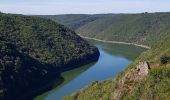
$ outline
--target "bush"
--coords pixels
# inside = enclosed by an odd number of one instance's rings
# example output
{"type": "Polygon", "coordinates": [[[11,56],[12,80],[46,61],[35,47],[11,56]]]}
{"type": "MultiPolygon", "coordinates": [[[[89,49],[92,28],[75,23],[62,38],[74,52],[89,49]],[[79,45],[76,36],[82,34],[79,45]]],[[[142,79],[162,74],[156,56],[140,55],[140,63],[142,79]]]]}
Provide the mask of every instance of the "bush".
{"type": "Polygon", "coordinates": [[[165,55],[163,55],[160,60],[161,62],[161,64],[167,64],[169,62],[170,58],[170,57],[169,57],[165,55]]]}

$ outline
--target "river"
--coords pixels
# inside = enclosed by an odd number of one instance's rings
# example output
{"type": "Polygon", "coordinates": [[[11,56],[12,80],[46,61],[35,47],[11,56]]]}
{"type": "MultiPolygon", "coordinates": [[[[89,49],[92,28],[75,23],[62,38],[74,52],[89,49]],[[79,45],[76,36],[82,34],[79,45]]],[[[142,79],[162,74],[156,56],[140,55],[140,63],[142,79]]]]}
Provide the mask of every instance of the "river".
{"type": "Polygon", "coordinates": [[[91,82],[96,81],[104,80],[113,78],[116,75],[121,71],[123,70],[133,61],[141,54],[141,52],[145,51],[146,49],[140,47],[128,45],[114,44],[98,42],[94,41],[89,41],[92,43],[97,46],[100,52],[100,56],[98,61],[84,66],[78,68],[73,70],[62,73],[62,77],[64,78],[64,82],[58,86],[53,86],[55,87],[51,90],[36,97],[34,100],[62,100],[63,97],[67,95],[69,95],[85,87],[91,83],[91,82]]]}

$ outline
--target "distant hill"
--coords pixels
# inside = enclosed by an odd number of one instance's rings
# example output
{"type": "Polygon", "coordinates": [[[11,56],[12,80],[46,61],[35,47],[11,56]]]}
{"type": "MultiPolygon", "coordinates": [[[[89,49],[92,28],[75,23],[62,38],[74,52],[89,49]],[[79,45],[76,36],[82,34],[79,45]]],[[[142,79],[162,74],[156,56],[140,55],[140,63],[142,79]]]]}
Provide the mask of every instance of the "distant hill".
{"type": "Polygon", "coordinates": [[[98,49],[81,38],[72,31],[62,25],[47,19],[45,19],[20,15],[16,15],[0,13],[0,100],[19,100],[31,92],[35,94],[37,90],[42,91],[40,87],[46,87],[46,84],[49,88],[48,84],[55,80],[59,83],[61,82],[60,75],[61,72],[67,70],[89,63],[97,60],[99,55],[98,49]]]}
{"type": "MultiPolygon", "coordinates": [[[[91,18],[95,17],[95,19],[81,25],[80,24],[78,28],[74,28],[76,32],[81,35],[84,36],[91,37],[104,40],[116,41],[129,42],[133,43],[142,44],[150,46],[152,46],[158,42],[158,40],[162,39],[168,35],[169,35],[170,29],[170,13],[166,12],[168,13],[151,13],[131,14],[107,14],[101,15],[103,14],[95,15],[88,15],[91,16],[87,18],[91,18]]],[[[69,25],[68,26],[69,20],[73,18],[75,17],[73,16],[79,16],[77,15],[72,15],[72,17],[69,17],[69,15],[61,15],[57,16],[57,15],[49,19],[55,20],[54,19],[54,18],[58,18],[54,21],[59,22],[69,27],[73,26],[74,27],[74,23],[73,25],[71,21],[69,25]],[[63,17],[67,16],[67,23],[66,23],[58,16],[63,16],[63,17]]],[[[79,19],[75,19],[76,23],[77,22],[81,21],[79,19]]],[[[81,17],[84,19],[82,16],[89,16],[87,15],[82,15],[81,17]]],[[[45,15],[44,18],[46,17],[45,15]]]]}
{"type": "Polygon", "coordinates": [[[114,14],[99,14],[95,15],[81,14],[65,14],[63,15],[37,15],[35,16],[40,17],[50,19],[56,22],[64,25],[68,27],[73,30],[76,30],[80,28],[80,27],[85,25],[89,23],[98,19],[107,16],[105,17],[110,16],[114,16],[114,14]]]}
{"type": "Polygon", "coordinates": [[[65,14],[67,15],[36,15],[39,17],[51,19],[54,21],[64,25],[71,29],[75,30],[84,25],[88,23],[97,19],[97,18],[98,17],[84,14],[79,14],[75,15],[73,14],[67,14],[69,15],[65,14]]]}

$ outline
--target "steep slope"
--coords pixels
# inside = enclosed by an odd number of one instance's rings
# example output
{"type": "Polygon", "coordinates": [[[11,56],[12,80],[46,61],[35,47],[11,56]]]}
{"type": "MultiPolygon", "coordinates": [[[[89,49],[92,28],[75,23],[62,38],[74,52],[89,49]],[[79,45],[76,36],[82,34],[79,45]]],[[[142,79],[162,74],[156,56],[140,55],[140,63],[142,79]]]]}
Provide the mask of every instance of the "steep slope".
{"type": "Polygon", "coordinates": [[[42,64],[38,61],[30,57],[29,56],[19,52],[16,47],[16,46],[10,43],[0,41],[0,82],[0,99],[3,100],[11,100],[16,98],[16,96],[23,95],[22,92],[27,93],[28,93],[32,90],[43,85],[47,84],[48,81],[51,81],[50,77],[54,79],[52,76],[50,76],[52,73],[49,68],[42,64]]]}
{"type": "Polygon", "coordinates": [[[164,12],[160,13],[151,13],[131,14],[107,14],[87,15],[81,15],[81,19],[80,17],[76,17],[80,15],[58,15],[49,17],[45,16],[42,17],[47,18],[57,21],[55,22],[60,22],[65,25],[69,27],[71,27],[79,34],[83,36],[100,39],[104,40],[115,41],[127,42],[152,46],[159,40],[167,36],[169,31],[170,31],[170,22],[169,24],[170,18],[170,13],[168,12],[164,12]],[[88,19],[88,21],[82,22],[82,20],[85,20],[88,19]],[[75,28],[72,27],[78,26],[75,28]]]}
{"type": "Polygon", "coordinates": [[[70,96],[65,97],[66,100],[118,100],[139,100],[169,100],[170,96],[170,85],[169,87],[170,81],[170,41],[170,13],[153,13],[131,14],[119,14],[112,16],[104,16],[96,19],[96,20],[89,22],[82,26],[76,29],[77,33],[83,36],[104,40],[115,41],[127,42],[140,44],[147,45],[152,48],[146,52],[145,52],[138,57],[135,62],[128,66],[126,70],[120,73],[117,77],[112,80],[108,80],[101,82],[96,81],[87,87],[74,94],[70,96]]]}
{"type": "Polygon", "coordinates": [[[58,78],[60,73],[63,71],[83,65],[97,60],[99,55],[98,49],[92,45],[89,44],[78,36],[72,31],[67,28],[50,20],[43,19],[41,18],[31,17],[20,15],[16,15],[6,14],[0,13],[0,47],[1,45],[0,52],[0,74],[1,72],[0,79],[0,98],[7,100],[19,100],[19,98],[36,89],[48,84],[54,80],[54,78],[58,78]]]}
{"type": "Polygon", "coordinates": [[[72,29],[72,30],[76,30],[85,25],[98,19],[103,18],[114,16],[114,14],[98,14],[94,15],[82,14],[65,14],[63,15],[35,15],[38,17],[47,18],[45,19],[50,19],[56,22],[64,25],[72,29]]]}
{"type": "MultiPolygon", "coordinates": [[[[70,96],[65,97],[65,100],[169,100],[170,96],[170,85],[169,87],[170,81],[170,31],[169,29],[170,25],[169,20],[170,13],[156,13],[154,14],[148,14],[128,15],[124,15],[126,17],[121,19],[119,22],[122,21],[120,25],[120,23],[115,23],[115,27],[111,26],[109,29],[113,28],[111,32],[115,32],[115,30],[119,29],[119,32],[123,35],[118,35],[117,41],[135,42],[143,44],[147,44],[151,46],[151,49],[141,54],[132,64],[127,67],[127,69],[120,73],[113,79],[99,82],[99,81],[94,82],[90,85],[76,93],[75,93],[70,96]],[[129,38],[132,34],[136,36],[133,39],[129,38]],[[142,31],[142,35],[136,34],[140,31],[138,30],[142,31]],[[127,20],[126,16],[133,17],[127,20]],[[129,28],[123,28],[124,25],[129,28]],[[141,42],[140,39],[143,39],[141,42]],[[145,37],[146,39],[142,38],[145,37]]],[[[116,40],[115,36],[111,33],[110,35],[104,32],[102,33],[94,33],[97,35],[93,37],[107,40],[109,36],[110,38],[112,40],[116,40]],[[99,35],[103,34],[103,36],[99,35]]],[[[84,33],[83,35],[91,36],[91,34],[84,33]]],[[[89,26],[87,29],[93,28],[89,26]]],[[[101,25],[96,24],[97,27],[101,25]]],[[[90,31],[95,30],[94,28],[90,31]]],[[[93,23],[92,21],[89,25],[93,23]]],[[[105,31],[105,28],[102,29],[105,31]]]]}
{"type": "Polygon", "coordinates": [[[170,30],[169,30],[170,25],[169,20],[170,22],[170,13],[144,13],[142,14],[119,14],[112,17],[102,18],[98,19],[87,24],[83,26],[76,30],[78,33],[84,36],[97,38],[99,39],[117,41],[130,42],[134,43],[147,45],[151,46],[156,42],[167,35],[170,30]]]}
{"type": "Polygon", "coordinates": [[[159,41],[160,43],[155,47],[145,52],[138,57],[135,62],[128,66],[126,70],[120,73],[113,79],[100,82],[97,81],[92,83],[92,84],[76,93],[75,93],[70,96],[65,97],[65,100],[169,100],[170,96],[170,85],[169,87],[170,81],[170,37],[166,37],[165,41],[164,39],[159,41]]]}
{"type": "Polygon", "coordinates": [[[88,23],[89,22],[93,21],[93,20],[97,19],[97,16],[93,16],[84,14],[75,14],[77,15],[71,14],[68,14],[64,15],[36,15],[39,17],[50,19],[54,21],[64,25],[74,30],[75,30],[80,27],[88,23]]]}

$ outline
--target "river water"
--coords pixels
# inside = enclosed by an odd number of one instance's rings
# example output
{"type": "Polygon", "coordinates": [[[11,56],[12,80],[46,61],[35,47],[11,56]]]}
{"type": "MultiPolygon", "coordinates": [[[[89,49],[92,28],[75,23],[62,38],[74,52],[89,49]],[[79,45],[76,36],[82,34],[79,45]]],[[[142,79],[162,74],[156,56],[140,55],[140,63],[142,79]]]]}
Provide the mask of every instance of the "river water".
{"type": "Polygon", "coordinates": [[[145,51],[146,49],[140,47],[125,45],[117,44],[101,43],[103,42],[89,41],[92,43],[97,46],[100,52],[100,56],[98,61],[84,66],[78,68],[73,70],[62,73],[62,77],[64,78],[64,82],[61,85],[57,86],[53,86],[55,87],[51,90],[44,93],[43,94],[36,97],[35,100],[62,100],[63,97],[67,95],[69,95],[85,87],[91,83],[91,82],[96,81],[104,80],[113,78],[116,75],[121,71],[123,70],[133,61],[141,54],[141,52],[145,51]]]}

